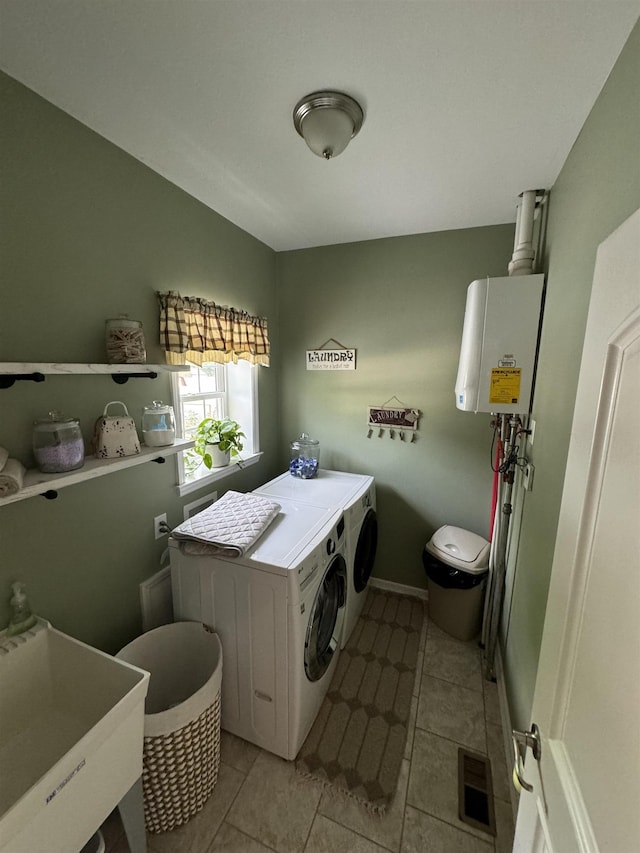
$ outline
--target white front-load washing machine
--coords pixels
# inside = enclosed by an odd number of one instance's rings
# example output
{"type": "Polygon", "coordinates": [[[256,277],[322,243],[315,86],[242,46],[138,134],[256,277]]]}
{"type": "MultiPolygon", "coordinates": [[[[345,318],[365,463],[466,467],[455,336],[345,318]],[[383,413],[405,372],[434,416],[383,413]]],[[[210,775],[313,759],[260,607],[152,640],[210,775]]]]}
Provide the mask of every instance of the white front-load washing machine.
{"type": "Polygon", "coordinates": [[[185,554],[178,541],[169,539],[174,613],[175,620],[200,620],[218,633],[223,648],[222,709],[222,728],[288,760],[295,758],[316,717],[336,666],[346,608],[346,531],[342,511],[279,499],[281,511],[251,551],[239,559],[185,554]]]}
{"type": "Polygon", "coordinates": [[[346,527],[347,551],[347,600],[344,626],[340,647],[344,648],[354,628],[365,601],[368,583],[373,567],[376,553],[378,531],[375,484],[372,476],[320,469],[316,477],[305,479],[293,477],[288,471],[254,490],[258,494],[270,497],[275,500],[284,499],[331,508],[343,510],[346,527]]]}

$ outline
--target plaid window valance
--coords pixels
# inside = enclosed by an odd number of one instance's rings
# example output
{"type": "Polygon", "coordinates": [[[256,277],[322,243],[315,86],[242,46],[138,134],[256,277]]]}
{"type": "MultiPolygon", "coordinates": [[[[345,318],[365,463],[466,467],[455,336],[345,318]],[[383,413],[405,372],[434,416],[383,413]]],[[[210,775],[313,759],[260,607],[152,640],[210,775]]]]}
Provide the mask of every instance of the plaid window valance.
{"type": "Polygon", "coordinates": [[[176,292],[158,293],[160,305],[160,338],[168,364],[184,364],[187,360],[198,365],[208,362],[228,363],[242,359],[254,364],[269,365],[270,348],[266,318],[257,317],[233,308],[223,307],[199,298],[181,296],[176,292]]]}

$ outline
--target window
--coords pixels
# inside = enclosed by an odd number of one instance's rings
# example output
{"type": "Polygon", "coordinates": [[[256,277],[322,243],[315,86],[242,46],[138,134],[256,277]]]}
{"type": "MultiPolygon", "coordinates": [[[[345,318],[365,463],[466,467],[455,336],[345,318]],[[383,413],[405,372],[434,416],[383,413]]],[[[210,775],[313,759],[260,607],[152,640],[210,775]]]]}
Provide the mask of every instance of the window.
{"type": "Polygon", "coordinates": [[[257,367],[242,360],[235,363],[220,364],[212,362],[198,366],[190,364],[190,372],[173,374],[173,400],[178,437],[192,439],[199,422],[208,417],[216,418],[231,417],[239,423],[245,435],[242,452],[227,468],[207,469],[199,456],[189,451],[177,454],[179,493],[183,495],[200,488],[213,481],[220,479],[235,470],[237,466],[251,464],[259,459],[257,388],[257,367]]]}

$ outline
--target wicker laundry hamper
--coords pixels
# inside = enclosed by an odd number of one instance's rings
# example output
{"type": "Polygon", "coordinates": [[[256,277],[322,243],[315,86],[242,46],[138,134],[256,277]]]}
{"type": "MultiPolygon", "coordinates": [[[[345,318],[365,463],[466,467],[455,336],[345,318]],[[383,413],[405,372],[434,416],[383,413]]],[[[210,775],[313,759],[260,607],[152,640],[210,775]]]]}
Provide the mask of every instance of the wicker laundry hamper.
{"type": "Polygon", "coordinates": [[[150,833],[159,833],[169,831],[185,823],[204,806],[216,784],[220,761],[220,740],[222,649],[218,636],[197,622],[179,622],[155,628],[139,637],[120,651],[117,657],[150,672],[149,689],[145,705],[144,728],[143,781],[145,824],[150,833]]]}

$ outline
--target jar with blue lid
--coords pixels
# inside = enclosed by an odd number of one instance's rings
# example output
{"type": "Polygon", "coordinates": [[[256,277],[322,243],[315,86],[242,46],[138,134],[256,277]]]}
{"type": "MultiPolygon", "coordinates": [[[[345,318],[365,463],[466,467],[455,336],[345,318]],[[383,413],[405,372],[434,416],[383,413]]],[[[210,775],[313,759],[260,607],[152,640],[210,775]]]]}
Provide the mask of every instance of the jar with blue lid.
{"type": "Polygon", "coordinates": [[[304,479],[310,479],[316,477],[318,472],[320,452],[319,441],[312,439],[308,434],[303,433],[299,438],[291,442],[290,449],[290,460],[289,471],[292,476],[304,479]]]}

